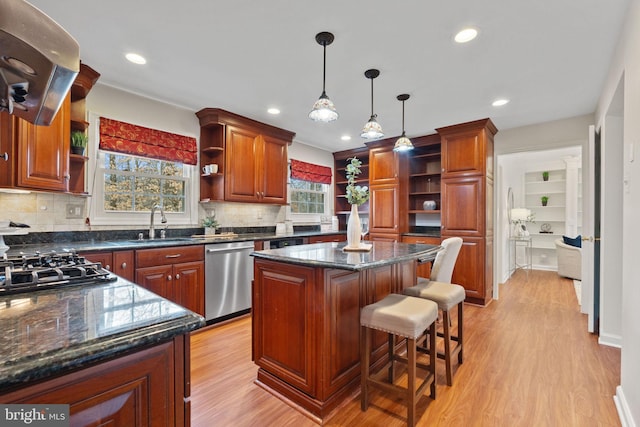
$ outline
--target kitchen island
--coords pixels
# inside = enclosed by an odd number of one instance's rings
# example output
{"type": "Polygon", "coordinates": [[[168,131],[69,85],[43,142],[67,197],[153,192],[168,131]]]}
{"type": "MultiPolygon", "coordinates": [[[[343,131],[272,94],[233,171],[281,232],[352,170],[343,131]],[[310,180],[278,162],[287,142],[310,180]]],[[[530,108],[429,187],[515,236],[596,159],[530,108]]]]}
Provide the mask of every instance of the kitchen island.
{"type": "Polygon", "coordinates": [[[5,295],[0,296],[0,403],[69,404],[72,425],[94,425],[111,422],[115,425],[190,426],[190,405],[189,332],[205,325],[202,317],[132,283],[114,276],[114,281],[97,284],[70,286],[5,295]]]}
{"type": "MultiPolygon", "coordinates": [[[[257,384],[273,392],[320,424],[342,402],[356,390],[360,379],[359,320],[361,307],[381,299],[390,293],[399,293],[416,282],[416,267],[419,260],[426,261],[433,260],[441,247],[437,245],[375,242],[369,252],[344,252],[346,242],[338,243],[333,242],[297,246],[254,252],[253,319],[253,359],[258,366],[257,384]]],[[[384,363],[386,334],[375,333],[371,366],[378,366],[384,363]]]]}

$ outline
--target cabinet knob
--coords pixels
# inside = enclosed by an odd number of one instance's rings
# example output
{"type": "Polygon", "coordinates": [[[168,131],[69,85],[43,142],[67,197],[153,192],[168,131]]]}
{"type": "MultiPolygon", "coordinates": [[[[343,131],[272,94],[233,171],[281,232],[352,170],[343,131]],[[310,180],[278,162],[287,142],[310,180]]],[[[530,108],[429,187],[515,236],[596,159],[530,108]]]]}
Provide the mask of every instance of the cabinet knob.
{"type": "Polygon", "coordinates": [[[127,263],[125,262],[124,261],[121,265],[121,269],[123,269],[123,270],[127,268],[127,263]]]}
{"type": "Polygon", "coordinates": [[[64,178],[67,182],[68,181],[70,180],[70,174],[69,176],[68,174],[64,176],[64,178]]]}
{"type": "Polygon", "coordinates": [[[3,160],[8,161],[9,157],[8,153],[6,152],[4,153],[0,156],[3,160]]]}
{"type": "Polygon", "coordinates": [[[179,273],[175,275],[175,279],[178,280],[180,279],[180,274],[179,273]]]}
{"type": "Polygon", "coordinates": [[[111,271],[111,266],[110,265],[106,265],[105,268],[106,270],[111,271]]]}
{"type": "Polygon", "coordinates": [[[168,275],[167,278],[168,281],[171,281],[172,280],[172,276],[170,275],[168,275]]]}

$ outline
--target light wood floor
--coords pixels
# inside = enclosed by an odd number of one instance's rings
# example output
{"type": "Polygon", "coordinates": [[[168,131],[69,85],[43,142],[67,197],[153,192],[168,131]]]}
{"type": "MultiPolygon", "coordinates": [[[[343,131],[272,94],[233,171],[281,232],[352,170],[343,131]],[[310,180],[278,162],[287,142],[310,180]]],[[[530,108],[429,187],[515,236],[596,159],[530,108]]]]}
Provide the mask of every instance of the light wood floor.
{"type": "MultiPolygon", "coordinates": [[[[465,304],[465,361],[454,373],[453,387],[446,387],[443,361],[438,362],[438,384],[436,401],[424,395],[418,404],[419,426],[620,426],[613,399],[615,388],[620,383],[620,350],[598,345],[597,337],[586,332],[586,315],[580,315],[572,280],[559,278],[555,272],[534,271],[527,276],[519,270],[510,281],[500,286],[500,299],[483,308],[465,304]]],[[[195,333],[192,338],[192,427],[229,426],[316,426],[313,422],[268,392],[254,384],[257,368],[251,361],[251,318],[244,318],[225,325],[195,333]]],[[[325,422],[330,426],[379,426],[390,427],[406,425],[406,411],[401,404],[378,391],[373,391],[371,405],[367,412],[361,412],[358,393],[325,422]]]]}

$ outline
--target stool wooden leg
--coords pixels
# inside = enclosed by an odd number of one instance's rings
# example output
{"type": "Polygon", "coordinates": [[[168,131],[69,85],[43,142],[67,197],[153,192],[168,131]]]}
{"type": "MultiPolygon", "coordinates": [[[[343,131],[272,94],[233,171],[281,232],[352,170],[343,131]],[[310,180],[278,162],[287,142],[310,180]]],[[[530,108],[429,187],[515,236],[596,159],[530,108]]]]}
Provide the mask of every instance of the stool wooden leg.
{"type": "Polygon", "coordinates": [[[430,332],[429,334],[430,340],[430,346],[433,350],[429,352],[430,360],[430,372],[433,378],[432,382],[430,386],[430,397],[435,400],[436,396],[436,377],[437,379],[436,370],[436,364],[437,358],[436,343],[437,329],[434,321],[429,328],[430,332]]]}
{"type": "Polygon", "coordinates": [[[371,330],[368,328],[363,326],[361,329],[361,379],[361,410],[366,411],[369,405],[368,386],[371,340],[371,330]]]}
{"type": "Polygon", "coordinates": [[[409,348],[408,349],[408,377],[407,396],[408,414],[407,418],[408,426],[412,427],[415,425],[416,395],[416,346],[415,339],[408,338],[407,340],[409,348]]]}
{"type": "Polygon", "coordinates": [[[459,364],[463,363],[463,321],[463,302],[458,303],[458,344],[459,348],[458,359],[459,364]]]}
{"type": "Polygon", "coordinates": [[[447,385],[450,386],[452,385],[452,378],[451,355],[451,344],[450,325],[450,321],[449,314],[448,310],[443,310],[444,347],[445,362],[446,370],[446,377],[447,385]]]}
{"type": "Polygon", "coordinates": [[[389,383],[393,384],[395,376],[394,367],[394,360],[395,336],[392,334],[388,334],[388,358],[389,362],[388,375],[388,379],[389,383]]]}

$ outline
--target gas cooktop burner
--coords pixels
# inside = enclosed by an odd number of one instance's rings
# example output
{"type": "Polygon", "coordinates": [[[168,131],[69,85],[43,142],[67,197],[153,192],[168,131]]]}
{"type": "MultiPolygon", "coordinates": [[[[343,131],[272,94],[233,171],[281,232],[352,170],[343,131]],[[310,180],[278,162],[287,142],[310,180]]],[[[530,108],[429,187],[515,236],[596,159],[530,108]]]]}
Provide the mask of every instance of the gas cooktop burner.
{"type": "Polygon", "coordinates": [[[0,295],[12,293],[31,291],[60,286],[91,284],[114,281],[118,279],[98,263],[91,262],[78,255],[73,251],[60,253],[53,252],[47,253],[22,254],[9,256],[4,255],[0,262],[0,295]]]}

